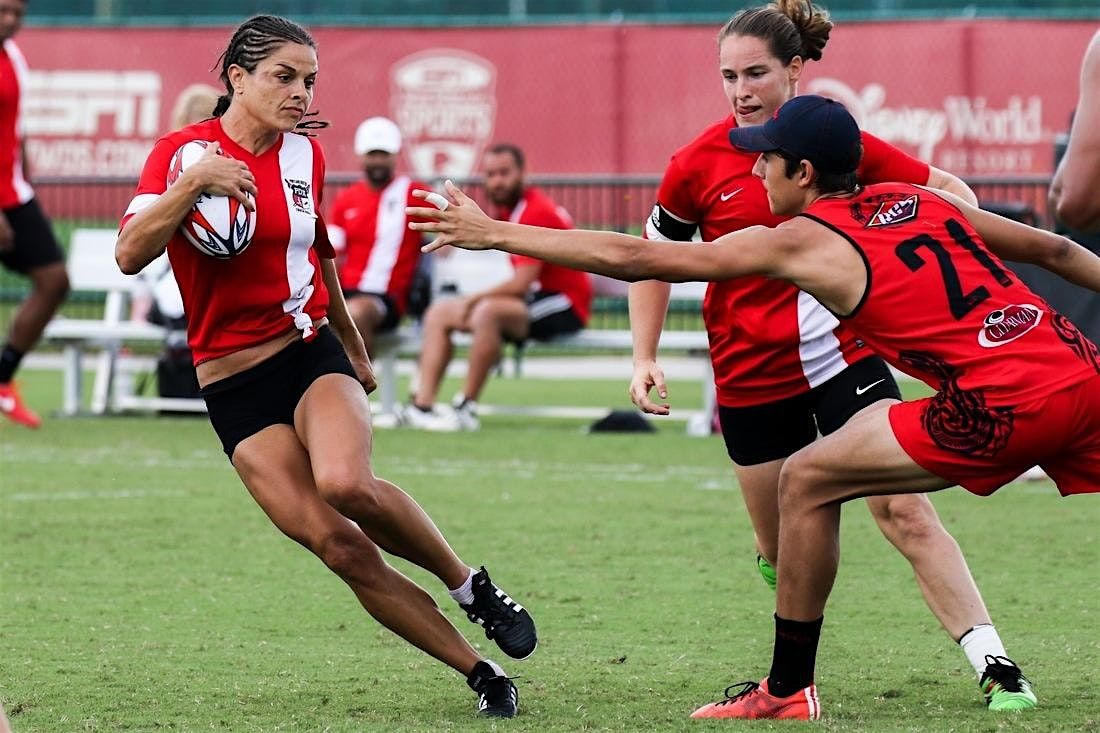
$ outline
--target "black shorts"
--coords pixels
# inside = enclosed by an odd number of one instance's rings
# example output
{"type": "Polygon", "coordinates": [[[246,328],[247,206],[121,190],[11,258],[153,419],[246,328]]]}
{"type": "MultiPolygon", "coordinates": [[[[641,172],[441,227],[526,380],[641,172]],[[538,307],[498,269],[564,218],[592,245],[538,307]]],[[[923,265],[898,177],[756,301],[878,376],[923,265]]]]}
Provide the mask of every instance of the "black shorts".
{"type": "Polygon", "coordinates": [[[14,231],[13,247],[0,253],[0,263],[10,270],[25,274],[44,266],[64,262],[64,254],[55,236],[51,225],[39,206],[37,200],[33,199],[27,203],[2,211],[14,231]]]}
{"type": "Polygon", "coordinates": [[[327,326],[320,329],[315,339],[309,342],[296,341],[273,356],[244,371],[212,383],[200,390],[207,406],[210,420],[227,456],[231,459],[236,446],[242,441],[269,426],[279,424],[293,425],[294,410],[309,386],[321,376],[332,373],[345,374],[357,380],[357,376],[339,340],[327,326]]]}
{"type": "Polygon", "coordinates": [[[738,465],[751,466],[785,458],[814,441],[818,434],[827,435],[839,429],[857,412],[880,399],[901,399],[900,392],[887,364],[880,357],[872,356],[858,361],[828,381],[802,394],[783,400],[741,408],[719,406],[719,420],[729,456],[738,465]]]}
{"type": "Polygon", "coordinates": [[[527,296],[529,319],[529,337],[541,341],[549,340],[559,336],[575,333],[583,328],[584,324],[574,309],[571,300],[563,294],[551,292],[541,291],[527,296]]]}
{"type": "Polygon", "coordinates": [[[356,297],[371,297],[377,299],[383,307],[385,312],[382,320],[375,329],[375,333],[387,333],[396,329],[402,317],[401,312],[393,298],[388,294],[344,289],[343,294],[346,301],[356,297]]]}

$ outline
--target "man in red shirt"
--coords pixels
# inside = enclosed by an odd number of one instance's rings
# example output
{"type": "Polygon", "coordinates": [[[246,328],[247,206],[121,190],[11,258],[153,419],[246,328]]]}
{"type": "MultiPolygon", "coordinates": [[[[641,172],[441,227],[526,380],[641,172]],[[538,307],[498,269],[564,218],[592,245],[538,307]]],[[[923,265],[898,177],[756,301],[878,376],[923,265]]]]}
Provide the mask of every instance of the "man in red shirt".
{"type": "MultiPolygon", "coordinates": [[[[854,335],[889,363],[938,390],[931,398],[906,402],[886,398],[867,406],[838,430],[801,449],[785,461],[780,478],[780,525],[775,647],[771,671],[762,683],[748,682],[724,700],[699,708],[692,717],[816,719],[822,714],[813,675],[823,613],[838,568],[841,504],[862,496],[931,492],[957,484],[978,495],[988,496],[1034,464],[1044,468],[1064,495],[1100,492],[1100,356],[1095,345],[1017,279],[998,257],[1040,265],[1073,283],[1100,292],[1100,257],[1067,239],[978,209],[952,194],[906,183],[883,183],[860,188],[856,172],[863,152],[857,124],[840,103],[813,95],[792,98],[765,125],[732,129],[729,139],[741,149],[760,153],[754,171],[764,182],[771,212],[795,217],[773,228],[754,226],[720,237],[711,248],[650,242],[612,232],[553,232],[493,222],[451,183],[447,190],[458,203],[444,211],[416,208],[410,212],[436,221],[412,227],[441,233],[430,248],[451,244],[473,249],[493,247],[633,281],[655,277],[668,282],[762,276],[795,283],[846,324],[854,335]]],[[[1018,676],[1010,694],[1035,701],[1026,679],[1018,676]]],[[[1008,658],[989,656],[989,667],[1015,667],[1008,658]]],[[[982,681],[984,691],[999,684],[993,674],[982,681]]]]}
{"type": "Polygon", "coordinates": [[[410,196],[413,190],[427,188],[405,175],[396,176],[397,156],[401,149],[402,139],[400,130],[394,122],[384,117],[373,117],[364,121],[357,130],[353,148],[362,161],[365,179],[344,190],[335,200],[329,219],[329,236],[338,254],[340,281],[350,313],[371,354],[375,334],[389,332],[395,329],[405,311],[420,255],[421,236],[406,227],[405,206],[418,203],[410,196]]]}
{"type": "Polygon", "coordinates": [[[31,350],[68,293],[69,285],[62,251],[55,238],[49,222],[43,214],[25,177],[21,110],[21,98],[28,66],[13,39],[21,26],[26,7],[26,0],[0,0],[0,169],[0,262],[8,269],[28,277],[32,290],[13,317],[7,339],[0,351],[0,413],[14,422],[33,428],[39,427],[40,418],[25,406],[12,378],[24,355],[31,350]]]}
{"type": "MultiPolygon", "coordinates": [[[[412,428],[446,431],[479,429],[476,403],[494,365],[498,362],[504,339],[520,343],[528,337],[543,340],[578,331],[588,323],[593,292],[587,274],[534,258],[512,255],[513,276],[502,283],[470,295],[438,301],[429,308],[424,317],[424,343],[420,358],[418,384],[413,400],[404,413],[404,422],[412,428]],[[462,391],[455,396],[452,410],[437,411],[434,406],[442,379],[453,354],[451,335],[455,330],[473,334],[469,355],[469,366],[462,391]]],[[[525,157],[516,145],[503,143],[492,146],[484,157],[485,190],[496,209],[495,216],[501,220],[556,229],[572,229],[572,221],[566,212],[537,188],[524,185],[525,157]]]]}

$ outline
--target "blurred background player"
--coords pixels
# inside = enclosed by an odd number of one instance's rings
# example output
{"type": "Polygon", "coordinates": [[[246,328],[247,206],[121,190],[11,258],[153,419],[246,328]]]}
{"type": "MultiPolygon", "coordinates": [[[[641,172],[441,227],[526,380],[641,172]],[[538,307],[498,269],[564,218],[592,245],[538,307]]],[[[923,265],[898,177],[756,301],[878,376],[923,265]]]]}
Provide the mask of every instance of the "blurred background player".
{"type": "Polygon", "coordinates": [[[365,178],[342,191],[336,198],[329,216],[329,234],[338,257],[340,282],[352,317],[371,356],[375,334],[390,332],[397,327],[405,311],[420,255],[421,236],[407,227],[405,207],[418,201],[410,196],[413,190],[428,188],[404,175],[396,176],[397,163],[402,141],[400,129],[392,120],[382,117],[370,117],[357,128],[353,147],[361,162],[365,178]]]}
{"type": "MultiPolygon", "coordinates": [[[[413,428],[444,431],[479,429],[476,403],[493,367],[499,360],[504,340],[521,342],[528,338],[543,340],[579,331],[588,323],[593,291],[587,274],[531,258],[513,255],[510,259],[515,273],[510,279],[482,291],[433,303],[425,312],[417,389],[404,415],[405,424],[413,428]],[[468,369],[462,390],[454,397],[451,410],[434,409],[440,386],[453,353],[451,334],[456,331],[472,333],[468,369]]],[[[520,147],[502,142],[489,148],[483,163],[486,192],[495,209],[495,219],[558,229],[573,228],[570,216],[541,190],[525,184],[525,157],[520,147]]]]}
{"type": "MultiPolygon", "coordinates": [[[[900,399],[900,392],[886,364],[846,330],[815,300],[787,282],[761,277],[749,277],[709,284],[702,309],[708,331],[722,432],[755,533],[757,565],[766,582],[774,589],[779,527],[778,479],[785,459],[821,434],[829,435],[864,408],[885,399],[900,399]]],[[[752,172],[757,156],[732,149],[727,136],[730,128],[762,124],[794,95],[806,62],[820,59],[832,28],[826,11],[803,0],[781,0],[735,14],[719,32],[719,68],[732,114],[713,124],[673,155],[664,174],[646,231],[648,239],[689,242],[698,230],[704,242],[753,225],[775,226],[786,219],[771,213],[763,184],[752,172]]],[[[926,602],[950,636],[959,643],[979,678],[986,674],[986,655],[1004,656],[1005,651],[956,541],[943,527],[931,502],[921,495],[869,498],[868,505],[882,532],[910,562],[926,602]]],[[[667,398],[664,374],[657,362],[657,347],[669,301],[669,284],[649,280],[630,285],[629,298],[635,369],[629,390],[635,403],[646,412],[666,415],[670,406],[651,402],[650,389],[667,398]]],[[[902,181],[938,187],[976,204],[974,193],[958,178],[914,158],[866,132],[862,136],[865,153],[859,172],[861,182],[902,181]]],[[[1021,704],[1017,699],[1000,698],[989,700],[990,708],[1021,704]]]]}
{"type": "Polygon", "coordinates": [[[218,90],[209,84],[201,83],[194,83],[184,88],[177,97],[170,116],[170,130],[177,130],[189,125],[211,118],[220,95],[218,90]]]}
{"type": "Polygon", "coordinates": [[[1100,138],[1100,31],[1092,38],[1081,65],[1079,95],[1067,149],[1056,171],[1050,190],[1050,201],[1057,218],[1072,229],[1087,232],[1100,232],[1100,138]]]}
{"type": "Polygon", "coordinates": [[[69,290],[69,282],[64,262],[64,256],[50,225],[34,197],[34,191],[27,181],[22,133],[21,100],[27,74],[27,64],[13,39],[20,29],[26,8],[25,0],[0,0],[0,39],[3,47],[0,53],[0,264],[30,279],[31,291],[16,311],[0,355],[0,413],[14,422],[32,428],[40,426],[40,418],[24,404],[13,378],[23,358],[37,343],[45,327],[64,300],[69,290]]]}
{"type": "Polygon", "coordinates": [[[277,529],[314,554],[351,589],[364,609],[399,637],[464,675],[477,696],[479,713],[512,718],[519,702],[515,687],[500,667],[475,650],[444,616],[430,595],[384,560],[383,551],[412,562],[437,577],[468,616],[508,654],[520,659],[533,653],[538,640],[529,612],[493,584],[484,568],[476,572],[459,558],[431,519],[408,493],[373,472],[371,423],[367,395],[377,385],[365,348],[344,303],[320,208],[325,174],[323,151],[316,139],[299,134],[312,102],[318,67],[315,41],[303,27],[277,16],[255,16],[237,27],[221,59],[221,78],[226,88],[211,118],[160,138],[146,159],[135,195],[122,220],[114,255],[123,272],[135,274],[167,250],[184,298],[188,338],[210,421],[236,473],[277,529]],[[255,209],[255,239],[243,253],[225,261],[211,257],[185,241],[179,228],[201,193],[234,198],[255,209]],[[194,140],[211,142],[204,155],[167,185],[171,159],[183,144],[194,140]]]}

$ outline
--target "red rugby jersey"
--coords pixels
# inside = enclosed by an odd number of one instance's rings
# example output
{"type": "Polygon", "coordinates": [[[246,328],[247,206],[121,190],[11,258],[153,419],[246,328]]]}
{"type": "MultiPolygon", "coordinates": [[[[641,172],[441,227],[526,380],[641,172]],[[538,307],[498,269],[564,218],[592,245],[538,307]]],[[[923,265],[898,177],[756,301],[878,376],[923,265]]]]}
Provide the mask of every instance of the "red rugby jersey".
{"type": "Polygon", "coordinates": [[[0,209],[8,209],[30,201],[35,194],[23,175],[21,155],[22,131],[21,98],[27,74],[27,63],[12,39],[4,41],[0,57],[0,209]]]}
{"type": "Polygon", "coordinates": [[[421,234],[408,228],[405,206],[423,206],[423,200],[412,197],[412,190],[431,190],[406,176],[398,176],[380,191],[364,181],[352,185],[338,195],[328,216],[328,220],[334,246],[343,250],[344,257],[340,269],[341,286],[346,290],[385,294],[390,296],[400,312],[404,312],[420,254],[421,234]]]}
{"type": "Polygon", "coordinates": [[[958,430],[968,431],[967,416],[984,406],[1005,407],[1051,394],[1096,375],[1100,369],[1096,348],[1067,320],[1021,282],[986,246],[959,209],[928,190],[905,184],[887,183],[867,187],[854,198],[826,198],[818,200],[801,215],[821,223],[846,238],[864,259],[869,286],[856,310],[842,321],[890,364],[936,388],[958,409],[958,430]]]}
{"type": "MultiPolygon", "coordinates": [[[[788,283],[757,276],[710,283],[703,302],[703,317],[708,332],[719,405],[737,407],[776,401],[799,395],[835,376],[850,363],[869,354],[816,300],[788,283]]],[[[771,214],[762,181],[751,174],[758,154],[736,151],[729,142],[728,130],[737,125],[732,115],[712,125],[672,156],[659,188],[658,201],[646,226],[647,238],[688,242],[698,228],[704,243],[752,225],[776,226],[786,219],[771,214]]],[[[897,180],[924,184],[929,178],[929,166],[867,133],[863,133],[864,156],[859,173],[861,180],[869,183],[897,180]]]]}
{"type": "MultiPolygon", "coordinates": [[[[587,273],[529,257],[518,255],[510,255],[513,267],[534,264],[539,266],[538,289],[542,291],[561,293],[569,299],[575,312],[583,324],[587,324],[591,313],[592,287],[587,273]]],[[[499,209],[495,218],[521,224],[556,229],[572,229],[573,223],[567,212],[536,187],[525,187],[524,194],[514,209],[499,209]]]]}
{"type": "Polygon", "coordinates": [[[250,245],[242,254],[226,260],[204,255],[177,231],[168,243],[168,255],[181,292],[188,321],[188,340],[196,364],[263,343],[298,328],[306,339],[313,335],[312,321],[327,315],[328,293],[322,281],[319,257],[335,257],[319,213],[325,169],[324,154],[315,139],[285,132],[271,149],[256,157],[227,137],[218,118],[194,124],[160,138],[147,159],[135,194],[120,224],[123,228],[134,214],[152,204],[165,190],[170,159],[182,144],[192,140],[219,141],[224,153],[245,163],[256,178],[256,229],[250,245]]]}

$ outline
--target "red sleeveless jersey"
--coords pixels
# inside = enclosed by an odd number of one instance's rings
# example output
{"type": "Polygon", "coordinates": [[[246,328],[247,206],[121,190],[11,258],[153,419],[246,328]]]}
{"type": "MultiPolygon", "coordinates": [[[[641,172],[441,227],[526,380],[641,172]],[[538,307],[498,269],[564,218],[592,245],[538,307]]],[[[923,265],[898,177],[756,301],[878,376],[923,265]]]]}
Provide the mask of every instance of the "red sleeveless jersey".
{"type": "Polygon", "coordinates": [[[802,214],[845,237],[862,256],[867,272],[867,288],[859,305],[842,322],[890,364],[940,390],[936,398],[952,420],[961,434],[980,427],[971,420],[995,426],[999,419],[1011,420],[1009,408],[1022,402],[1041,398],[1096,375],[1100,368],[1096,348],[1066,319],[1020,281],[986,246],[959,209],[928,190],[905,184],[870,185],[853,198],[820,198],[802,214]]]}
{"type": "MultiPolygon", "coordinates": [[[[754,276],[709,283],[703,305],[719,405],[741,407],[781,400],[802,394],[834,377],[850,363],[869,355],[816,300],[787,282],[754,276]]],[[[712,125],[673,155],[659,187],[657,204],[646,227],[646,238],[689,242],[697,229],[704,243],[755,224],[774,227],[786,219],[771,214],[762,181],[751,173],[759,154],[740,152],[731,146],[727,133],[735,124],[732,115],[712,125]]],[[[898,180],[922,184],[928,181],[929,166],[871,135],[863,133],[864,156],[859,170],[860,180],[869,183],[898,180]]]]}
{"type": "Polygon", "coordinates": [[[132,216],[155,202],[165,191],[170,160],[179,147],[190,140],[219,141],[223,153],[246,164],[256,178],[256,229],[248,249],[231,259],[218,259],[202,253],[177,231],[167,245],[168,256],[181,291],[187,321],[188,341],[196,364],[263,343],[297,328],[307,339],[313,332],[311,323],[327,314],[328,294],[321,277],[319,257],[335,257],[319,214],[324,176],[324,156],[316,140],[292,133],[284,133],[271,149],[256,157],[227,137],[218,118],[191,125],[159,139],[146,161],[136,192],[120,224],[123,228],[132,216]]]}

